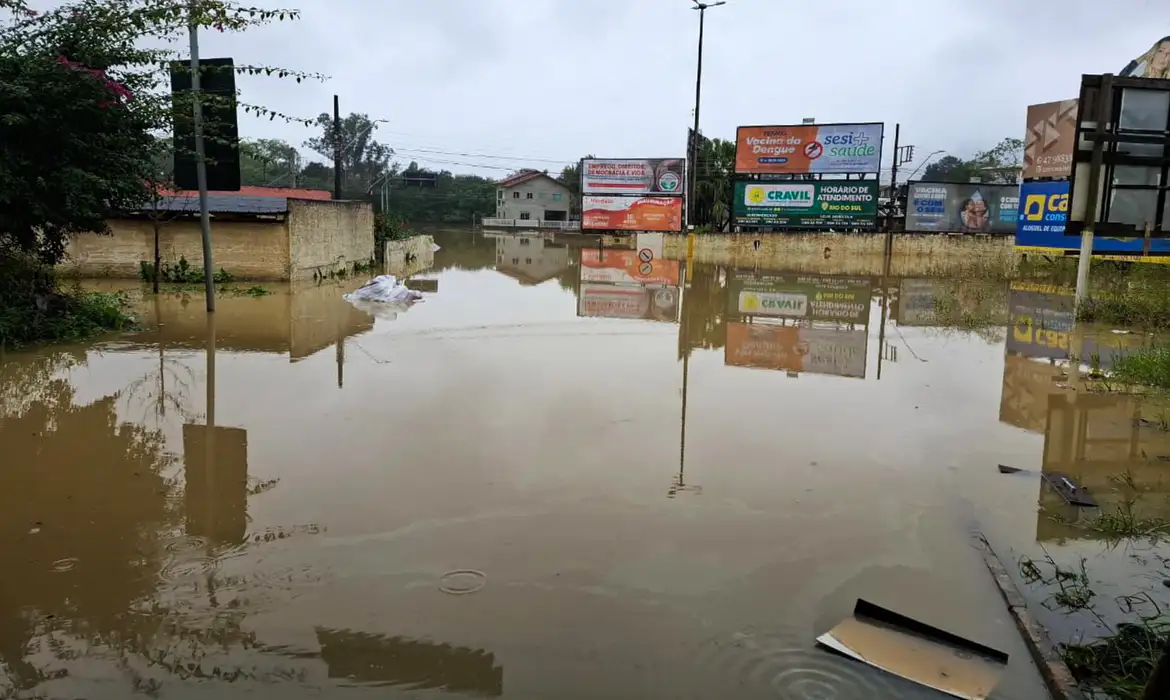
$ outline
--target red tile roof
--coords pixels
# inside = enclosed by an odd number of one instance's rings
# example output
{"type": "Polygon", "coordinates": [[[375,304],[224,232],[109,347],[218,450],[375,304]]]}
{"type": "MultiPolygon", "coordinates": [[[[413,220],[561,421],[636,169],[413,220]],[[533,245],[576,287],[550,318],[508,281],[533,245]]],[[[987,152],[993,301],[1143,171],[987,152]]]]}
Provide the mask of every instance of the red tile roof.
{"type": "Polygon", "coordinates": [[[537,177],[549,177],[543,172],[535,170],[523,170],[518,173],[508,177],[502,180],[498,183],[499,187],[506,188],[513,187],[528,181],[537,177]]]}

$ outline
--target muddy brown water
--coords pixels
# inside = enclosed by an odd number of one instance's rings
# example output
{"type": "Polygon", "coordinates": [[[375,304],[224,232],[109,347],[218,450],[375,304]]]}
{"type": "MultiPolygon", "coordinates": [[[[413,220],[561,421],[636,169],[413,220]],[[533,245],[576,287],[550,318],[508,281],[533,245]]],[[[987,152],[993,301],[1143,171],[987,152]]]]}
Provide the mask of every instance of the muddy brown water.
{"type": "MultiPolygon", "coordinates": [[[[933,299],[948,281],[848,278],[694,265],[688,280],[683,263],[658,260],[645,273],[629,251],[600,256],[540,241],[443,233],[423,304],[372,315],[341,300],[354,283],[287,288],[262,298],[222,297],[211,321],[198,294],[169,294],[139,302],[142,330],[83,346],[59,346],[3,357],[0,379],[0,697],[280,697],[764,698],[863,700],[938,696],[815,647],[814,642],[864,598],[1004,650],[1012,657],[995,698],[1041,698],[1046,692],[970,536],[980,528],[1010,557],[1040,551],[1101,552],[1100,545],[1038,517],[1044,495],[1037,478],[998,475],[996,463],[1085,469],[1082,420],[1059,387],[1060,296],[1018,297],[1005,285],[955,297],[964,313],[996,316],[999,326],[968,331],[942,327],[933,299]],[[1024,308],[1043,332],[1021,330],[1024,308]]],[[[1102,425],[1129,421],[1132,405],[1114,402],[1102,425]]],[[[1168,463],[1128,457],[1155,481],[1168,463]]]]}

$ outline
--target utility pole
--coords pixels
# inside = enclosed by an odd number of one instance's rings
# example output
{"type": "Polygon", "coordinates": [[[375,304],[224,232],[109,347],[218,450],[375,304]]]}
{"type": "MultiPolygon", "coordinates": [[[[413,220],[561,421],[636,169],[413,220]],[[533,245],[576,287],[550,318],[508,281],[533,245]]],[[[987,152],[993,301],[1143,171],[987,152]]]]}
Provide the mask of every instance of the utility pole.
{"type": "MultiPolygon", "coordinates": [[[[1089,275],[1094,239],[1094,230],[1098,212],[1098,202],[1101,196],[1099,192],[1105,145],[1106,125],[1111,116],[1111,109],[1113,97],[1113,74],[1103,74],[1096,104],[1096,124],[1092,138],[1092,148],[1082,232],[1081,244],[1078,265],[1074,307],[1078,311],[1088,292],[1089,275]]],[[[1070,192],[1070,203],[1073,198],[1070,192]]]]}
{"type": "Polygon", "coordinates": [[[705,15],[706,9],[726,4],[726,0],[710,3],[705,3],[694,0],[695,4],[691,9],[700,11],[698,51],[693,137],[689,156],[692,173],[688,195],[688,212],[687,223],[689,227],[694,225],[695,199],[695,193],[698,176],[698,160],[700,113],[702,68],[705,15]]]}
{"type": "Polygon", "coordinates": [[[342,197],[342,156],[341,129],[339,103],[339,96],[334,94],[333,101],[334,160],[334,185],[333,200],[340,200],[342,197]]]}
{"type": "Polygon", "coordinates": [[[188,26],[190,51],[191,93],[193,100],[193,125],[195,148],[196,171],[202,240],[205,284],[206,310],[210,313],[215,311],[214,267],[212,251],[207,182],[207,177],[203,129],[203,118],[201,100],[201,81],[196,0],[190,0],[188,7],[188,26]]]}

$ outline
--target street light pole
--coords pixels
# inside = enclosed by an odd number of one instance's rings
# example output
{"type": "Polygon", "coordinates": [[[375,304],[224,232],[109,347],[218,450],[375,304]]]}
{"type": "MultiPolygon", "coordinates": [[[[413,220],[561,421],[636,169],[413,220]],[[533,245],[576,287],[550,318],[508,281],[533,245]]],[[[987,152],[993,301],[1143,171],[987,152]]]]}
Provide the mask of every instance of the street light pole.
{"type": "Polygon", "coordinates": [[[190,55],[189,64],[191,72],[191,93],[193,100],[193,125],[196,169],[205,283],[206,309],[209,314],[215,311],[214,269],[210,227],[207,177],[203,125],[199,44],[199,24],[195,13],[197,8],[195,0],[190,0],[188,4],[188,26],[190,55]]]}
{"type": "Polygon", "coordinates": [[[706,9],[726,4],[726,0],[710,3],[705,3],[694,0],[695,4],[691,9],[700,11],[698,51],[693,135],[689,157],[691,170],[690,187],[688,194],[688,227],[694,226],[695,198],[695,193],[698,175],[698,167],[697,163],[699,142],[701,87],[705,14],[706,9]]]}

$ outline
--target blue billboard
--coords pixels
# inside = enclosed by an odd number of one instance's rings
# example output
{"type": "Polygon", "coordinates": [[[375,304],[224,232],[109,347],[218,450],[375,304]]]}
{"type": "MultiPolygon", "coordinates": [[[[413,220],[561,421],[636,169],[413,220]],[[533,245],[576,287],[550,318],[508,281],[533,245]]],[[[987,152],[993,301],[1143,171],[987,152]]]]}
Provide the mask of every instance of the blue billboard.
{"type": "MultiPolygon", "coordinates": [[[[1016,231],[1015,246],[1021,252],[1031,252],[1060,255],[1079,252],[1081,239],[1080,235],[1066,235],[1070,186],[1068,181],[1043,181],[1039,182],[1025,182],[1020,187],[1020,205],[1016,231]]],[[[1144,238],[1111,238],[1095,236],[1093,251],[1095,255],[1117,255],[1142,256],[1144,243],[1144,238]]],[[[1150,241],[1150,253],[1170,254],[1170,239],[1155,238],[1150,241]]],[[[1158,258],[1156,262],[1170,262],[1170,258],[1158,258]]]]}

